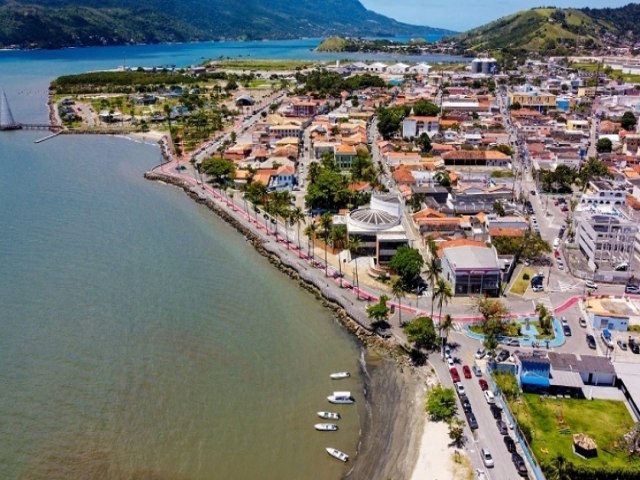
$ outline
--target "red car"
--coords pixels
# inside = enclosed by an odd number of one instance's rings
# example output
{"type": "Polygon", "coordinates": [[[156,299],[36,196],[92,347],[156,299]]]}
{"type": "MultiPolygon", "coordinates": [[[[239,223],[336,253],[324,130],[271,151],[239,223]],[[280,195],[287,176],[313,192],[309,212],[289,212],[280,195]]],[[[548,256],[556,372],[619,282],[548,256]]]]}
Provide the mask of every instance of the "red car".
{"type": "Polygon", "coordinates": [[[450,372],[452,379],[454,383],[459,382],[460,382],[460,377],[456,367],[452,367],[450,370],[450,372]]]}
{"type": "Polygon", "coordinates": [[[468,365],[464,365],[463,368],[463,373],[465,378],[467,379],[471,379],[472,377],[471,371],[468,365]]]}
{"type": "Polygon", "coordinates": [[[486,380],[482,378],[480,378],[479,381],[479,383],[481,390],[486,391],[484,390],[488,390],[488,384],[486,380]]]}

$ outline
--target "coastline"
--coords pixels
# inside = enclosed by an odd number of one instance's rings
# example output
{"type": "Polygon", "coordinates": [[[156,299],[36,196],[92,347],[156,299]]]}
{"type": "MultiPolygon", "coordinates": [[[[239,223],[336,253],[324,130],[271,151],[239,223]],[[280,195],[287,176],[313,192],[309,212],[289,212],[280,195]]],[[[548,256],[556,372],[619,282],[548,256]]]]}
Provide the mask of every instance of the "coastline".
{"type": "MultiPolygon", "coordinates": [[[[356,308],[356,300],[346,294],[349,290],[333,291],[338,287],[329,284],[323,270],[315,269],[286,246],[272,239],[230,210],[223,201],[212,199],[202,193],[201,188],[173,175],[158,171],[164,163],[143,174],[146,179],[160,182],[181,188],[192,200],[208,208],[234,228],[279,270],[315,296],[324,306],[332,311],[336,320],[358,339],[365,350],[365,370],[363,374],[365,380],[366,416],[363,421],[356,453],[344,478],[366,479],[410,478],[420,455],[424,453],[421,446],[424,422],[424,402],[425,382],[424,374],[411,364],[404,348],[396,340],[382,338],[368,328],[368,319],[362,309],[356,308]]],[[[163,160],[172,159],[164,136],[160,141],[163,160]]]]}

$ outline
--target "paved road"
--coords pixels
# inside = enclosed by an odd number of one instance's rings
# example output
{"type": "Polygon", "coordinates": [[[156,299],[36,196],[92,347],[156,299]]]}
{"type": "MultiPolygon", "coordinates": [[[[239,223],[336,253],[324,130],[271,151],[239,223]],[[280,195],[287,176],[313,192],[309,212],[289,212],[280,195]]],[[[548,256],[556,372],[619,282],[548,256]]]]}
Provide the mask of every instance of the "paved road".
{"type": "MultiPolygon", "coordinates": [[[[511,460],[511,455],[507,450],[498,428],[475,375],[470,379],[465,379],[462,373],[462,364],[471,366],[475,363],[474,354],[480,343],[454,331],[450,336],[450,343],[453,347],[452,354],[459,359],[457,366],[463,384],[479,426],[473,434],[466,423],[465,432],[468,439],[465,448],[475,468],[482,468],[487,472],[488,478],[496,480],[508,480],[521,478],[517,472],[511,460]],[[486,468],[481,459],[480,448],[488,448],[494,459],[495,467],[490,469],[486,468]]],[[[438,356],[432,355],[430,360],[444,386],[453,387],[448,365],[438,356]]],[[[466,421],[462,406],[458,404],[458,416],[466,421]]],[[[484,360],[477,363],[484,369],[484,360]]],[[[514,436],[511,430],[509,435],[514,436]]]]}

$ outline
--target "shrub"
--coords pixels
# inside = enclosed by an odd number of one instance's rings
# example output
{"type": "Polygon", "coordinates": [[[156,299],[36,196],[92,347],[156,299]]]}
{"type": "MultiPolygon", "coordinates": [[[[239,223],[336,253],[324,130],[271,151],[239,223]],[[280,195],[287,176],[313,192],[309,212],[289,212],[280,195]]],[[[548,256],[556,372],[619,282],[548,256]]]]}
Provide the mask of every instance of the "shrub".
{"type": "Polygon", "coordinates": [[[451,419],[456,413],[457,407],[455,393],[452,388],[446,388],[440,385],[429,392],[426,405],[426,410],[432,420],[439,421],[451,419]]]}
{"type": "Polygon", "coordinates": [[[522,277],[523,280],[528,280],[530,279],[530,275],[528,273],[524,273],[522,277]]]}

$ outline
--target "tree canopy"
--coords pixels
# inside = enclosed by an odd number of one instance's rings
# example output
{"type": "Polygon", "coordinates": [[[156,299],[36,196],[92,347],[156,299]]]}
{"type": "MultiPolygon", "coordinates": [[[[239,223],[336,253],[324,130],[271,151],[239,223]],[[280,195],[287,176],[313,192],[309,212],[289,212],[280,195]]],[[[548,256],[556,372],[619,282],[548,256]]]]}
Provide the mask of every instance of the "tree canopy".
{"type": "Polygon", "coordinates": [[[437,336],[433,321],[430,317],[423,316],[415,318],[402,327],[409,341],[415,344],[416,348],[430,350],[437,346],[437,336]]]}
{"type": "Polygon", "coordinates": [[[402,246],[397,249],[396,254],[390,259],[389,267],[400,276],[406,289],[411,288],[417,280],[424,264],[424,259],[418,250],[406,246],[402,246]]]}
{"type": "Polygon", "coordinates": [[[444,421],[453,418],[457,410],[456,397],[453,389],[444,387],[442,385],[438,385],[429,392],[426,405],[426,410],[429,415],[431,420],[436,421],[444,421]]]}
{"type": "Polygon", "coordinates": [[[435,104],[429,101],[422,99],[416,101],[413,107],[413,111],[415,115],[420,116],[436,116],[440,113],[440,108],[435,104]]]}
{"type": "Polygon", "coordinates": [[[630,111],[626,111],[623,115],[621,119],[621,125],[623,129],[628,130],[634,130],[637,123],[637,119],[633,112],[630,111]]]}
{"type": "Polygon", "coordinates": [[[380,107],[377,111],[378,123],[377,127],[379,132],[385,140],[388,140],[394,136],[399,130],[402,121],[408,112],[406,107],[401,106],[396,106],[392,107],[380,107]]]}
{"type": "Polygon", "coordinates": [[[612,150],[612,143],[610,139],[605,137],[599,139],[596,144],[596,149],[598,153],[610,153],[612,150]]]}

